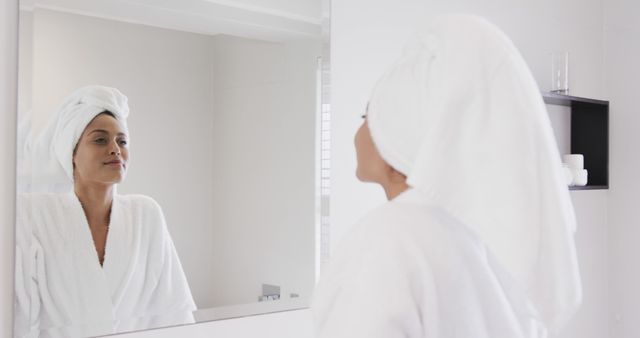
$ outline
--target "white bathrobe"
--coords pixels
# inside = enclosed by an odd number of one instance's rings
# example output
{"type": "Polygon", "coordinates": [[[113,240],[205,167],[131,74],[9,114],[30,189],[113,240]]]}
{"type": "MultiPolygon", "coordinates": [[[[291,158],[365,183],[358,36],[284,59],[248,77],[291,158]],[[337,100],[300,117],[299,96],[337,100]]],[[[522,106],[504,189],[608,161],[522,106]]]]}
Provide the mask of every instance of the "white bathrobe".
{"type": "Polygon", "coordinates": [[[74,193],[60,194],[39,193],[18,195],[17,207],[16,326],[16,336],[41,337],[83,337],[195,322],[192,313],[196,307],[172,240],[168,232],[161,208],[153,199],[140,195],[115,195],[112,206],[110,227],[106,243],[104,263],[100,265],[89,227],[83,209],[74,193]]]}
{"type": "Polygon", "coordinates": [[[504,338],[545,337],[545,329],[532,305],[475,233],[440,208],[428,206],[418,191],[410,189],[391,201],[371,212],[355,226],[341,243],[315,291],[313,308],[318,338],[504,338]]]}

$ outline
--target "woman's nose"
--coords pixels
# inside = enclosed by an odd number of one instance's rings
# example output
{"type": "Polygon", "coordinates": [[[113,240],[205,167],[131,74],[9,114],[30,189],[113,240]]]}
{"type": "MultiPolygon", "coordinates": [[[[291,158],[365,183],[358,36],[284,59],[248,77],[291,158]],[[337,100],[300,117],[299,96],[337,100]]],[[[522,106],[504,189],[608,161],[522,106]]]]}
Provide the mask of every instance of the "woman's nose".
{"type": "Polygon", "coordinates": [[[117,143],[117,141],[113,141],[115,142],[112,142],[112,146],[110,152],[111,155],[115,155],[119,156],[121,153],[120,148],[117,143]]]}

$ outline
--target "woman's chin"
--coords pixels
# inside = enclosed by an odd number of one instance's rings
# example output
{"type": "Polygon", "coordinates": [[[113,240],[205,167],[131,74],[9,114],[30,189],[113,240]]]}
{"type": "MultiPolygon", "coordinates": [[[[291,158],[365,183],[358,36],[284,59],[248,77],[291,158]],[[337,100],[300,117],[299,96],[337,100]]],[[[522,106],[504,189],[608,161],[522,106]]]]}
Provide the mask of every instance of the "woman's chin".
{"type": "Polygon", "coordinates": [[[367,175],[360,170],[357,169],[356,172],[356,178],[360,181],[365,183],[372,182],[374,181],[367,175]]]}
{"type": "Polygon", "coordinates": [[[126,175],[122,174],[120,175],[113,175],[115,176],[105,178],[102,182],[108,185],[110,184],[113,185],[122,183],[124,180],[126,175]]]}

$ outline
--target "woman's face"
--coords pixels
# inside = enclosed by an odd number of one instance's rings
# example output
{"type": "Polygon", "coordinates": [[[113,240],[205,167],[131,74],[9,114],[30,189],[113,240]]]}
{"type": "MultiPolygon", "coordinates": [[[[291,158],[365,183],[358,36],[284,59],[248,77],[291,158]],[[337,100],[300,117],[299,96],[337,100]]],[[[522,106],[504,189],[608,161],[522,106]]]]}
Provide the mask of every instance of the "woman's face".
{"type": "Polygon", "coordinates": [[[383,184],[388,180],[389,174],[392,169],[381,157],[374,144],[369,130],[367,121],[365,115],[365,120],[355,135],[355,145],[357,156],[357,166],[356,175],[358,179],[364,182],[373,182],[383,184]]]}
{"type": "Polygon", "coordinates": [[[79,140],[73,155],[74,171],[74,182],[89,183],[116,184],[121,182],[125,179],[128,162],[128,137],[127,132],[120,122],[108,114],[102,113],[95,117],[85,129],[79,140]]]}

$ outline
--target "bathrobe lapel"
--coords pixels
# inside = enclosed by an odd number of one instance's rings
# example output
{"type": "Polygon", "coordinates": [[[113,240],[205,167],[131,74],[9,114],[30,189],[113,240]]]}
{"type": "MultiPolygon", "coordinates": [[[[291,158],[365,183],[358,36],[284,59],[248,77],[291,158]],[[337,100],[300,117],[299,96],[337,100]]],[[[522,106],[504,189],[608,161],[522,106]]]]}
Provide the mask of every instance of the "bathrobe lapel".
{"type": "Polygon", "coordinates": [[[80,243],[88,253],[86,257],[86,266],[91,266],[86,273],[102,285],[101,290],[108,290],[110,293],[104,295],[104,303],[107,295],[109,301],[108,305],[111,310],[111,319],[118,320],[115,315],[122,304],[124,298],[130,282],[136,273],[135,268],[139,259],[140,243],[142,237],[140,233],[142,226],[136,226],[133,217],[132,206],[127,204],[119,195],[115,195],[113,200],[110,219],[109,232],[106,240],[104,261],[101,267],[89,227],[79,202],[75,199],[77,204],[75,210],[80,210],[83,222],[73,222],[79,224],[82,229],[78,229],[78,233],[82,236],[80,243]]]}
{"type": "MultiPolygon", "coordinates": [[[[112,296],[107,278],[100,264],[91,232],[84,212],[80,203],[75,194],[68,194],[63,201],[66,212],[56,223],[65,224],[70,228],[66,235],[70,239],[69,243],[72,247],[73,256],[71,260],[73,268],[68,272],[76,276],[74,285],[77,289],[73,294],[81,295],[75,299],[79,303],[77,316],[82,318],[79,322],[93,324],[82,325],[86,333],[102,333],[111,331],[115,318],[112,303],[112,296]]],[[[108,238],[106,251],[110,251],[108,238]]]]}
{"type": "Polygon", "coordinates": [[[135,267],[138,266],[141,236],[140,233],[142,227],[134,222],[132,206],[128,204],[121,196],[115,195],[112,207],[110,231],[107,240],[107,245],[105,251],[105,258],[103,267],[103,271],[110,290],[114,309],[117,313],[125,298],[127,289],[136,273],[135,267]]]}

